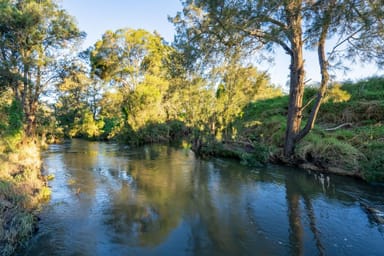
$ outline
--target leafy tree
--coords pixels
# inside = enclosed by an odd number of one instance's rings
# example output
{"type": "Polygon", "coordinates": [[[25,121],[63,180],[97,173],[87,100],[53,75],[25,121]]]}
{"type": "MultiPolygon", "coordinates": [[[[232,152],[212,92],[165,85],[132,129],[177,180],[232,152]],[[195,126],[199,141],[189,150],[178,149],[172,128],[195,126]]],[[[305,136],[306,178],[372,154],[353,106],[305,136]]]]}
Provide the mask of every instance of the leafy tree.
{"type": "Polygon", "coordinates": [[[61,71],[59,67],[59,60],[70,44],[81,38],[83,34],[79,31],[72,17],[70,16],[52,0],[37,1],[25,0],[16,1],[6,0],[0,0],[0,71],[3,85],[12,89],[16,100],[20,101],[22,106],[25,117],[26,129],[27,135],[33,135],[35,130],[36,122],[36,110],[37,112],[40,97],[50,84],[54,83],[61,71]]]}
{"type": "Polygon", "coordinates": [[[159,35],[150,33],[141,29],[137,30],[129,29],[120,29],[115,32],[107,31],[99,41],[95,45],[91,53],[92,72],[97,76],[114,87],[123,97],[115,112],[122,112],[126,125],[136,130],[143,126],[150,121],[163,121],[167,118],[163,105],[163,98],[169,86],[166,76],[166,71],[165,62],[171,48],[165,44],[159,35]]]}
{"type": "Polygon", "coordinates": [[[219,132],[224,131],[224,139],[229,139],[232,132],[231,122],[233,122],[236,117],[241,114],[243,108],[257,97],[259,89],[269,86],[268,82],[268,77],[264,74],[259,72],[252,66],[242,66],[233,58],[230,62],[220,67],[214,69],[214,73],[217,76],[220,83],[216,92],[216,112],[215,114],[218,126],[219,132]]]}
{"type": "Polygon", "coordinates": [[[105,125],[103,129],[104,131],[103,138],[110,139],[115,137],[123,132],[125,121],[125,117],[121,107],[123,102],[123,95],[116,91],[108,91],[103,93],[102,97],[99,103],[100,107],[100,112],[99,116],[104,121],[105,125]]]}
{"type": "Polygon", "coordinates": [[[353,57],[360,53],[365,53],[365,57],[375,55],[366,51],[367,45],[376,47],[374,52],[378,56],[383,52],[380,43],[382,39],[382,23],[383,17],[382,10],[375,1],[348,0],[344,1],[311,1],[295,0],[273,1],[246,1],[238,0],[230,1],[188,0],[183,2],[183,12],[172,19],[178,31],[177,42],[190,60],[189,65],[196,59],[200,65],[202,56],[212,60],[221,61],[227,52],[240,47],[249,53],[256,49],[264,48],[272,50],[277,46],[282,48],[290,57],[290,86],[288,112],[284,151],[284,156],[289,157],[294,153],[295,146],[313,128],[321,102],[329,82],[329,62],[333,60],[343,52],[346,56],[353,57]],[[304,56],[303,47],[317,48],[322,78],[321,85],[306,124],[302,127],[303,109],[309,104],[303,104],[305,81],[304,56]],[[337,42],[331,52],[327,55],[325,49],[327,39],[333,39],[337,42]],[[343,44],[346,51],[340,51],[343,44]]]}
{"type": "Polygon", "coordinates": [[[103,89],[99,80],[90,78],[89,68],[82,58],[76,58],[66,62],[70,64],[66,66],[63,72],[61,81],[57,85],[56,91],[58,96],[55,105],[55,113],[61,126],[64,130],[64,135],[71,137],[81,136],[89,138],[94,138],[100,135],[101,131],[96,129],[101,129],[101,122],[99,115],[100,102],[103,89]],[[90,130],[86,131],[88,127],[90,130]]]}
{"type": "Polygon", "coordinates": [[[80,116],[75,118],[74,121],[73,125],[70,131],[69,132],[69,136],[72,137],[78,136],[88,138],[94,139],[99,137],[101,135],[103,126],[104,126],[104,122],[101,120],[94,120],[93,115],[89,110],[85,109],[80,114],[80,116]]]}

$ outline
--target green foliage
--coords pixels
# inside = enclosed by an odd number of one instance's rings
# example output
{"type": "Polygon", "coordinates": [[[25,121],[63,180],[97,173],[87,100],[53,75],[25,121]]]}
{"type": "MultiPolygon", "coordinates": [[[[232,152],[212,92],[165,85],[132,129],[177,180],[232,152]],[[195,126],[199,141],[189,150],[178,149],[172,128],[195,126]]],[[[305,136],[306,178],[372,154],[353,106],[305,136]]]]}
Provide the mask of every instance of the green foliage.
{"type": "Polygon", "coordinates": [[[319,165],[324,168],[333,167],[340,167],[351,172],[357,172],[360,168],[360,162],[364,157],[363,153],[356,148],[350,144],[339,140],[333,137],[323,137],[314,133],[312,133],[304,139],[298,146],[296,154],[301,158],[307,160],[308,162],[315,163],[319,165]]]}
{"type": "MultiPolygon", "coordinates": [[[[383,109],[384,99],[381,94],[384,89],[384,79],[374,78],[354,83],[345,83],[334,92],[329,93],[334,100],[330,100],[324,103],[319,113],[319,124],[298,146],[295,157],[298,161],[307,162],[324,169],[335,167],[355,175],[362,175],[364,179],[375,181],[382,181],[384,173],[383,167],[384,143],[383,109]],[[350,122],[352,126],[347,126],[331,131],[325,129],[335,127],[346,122],[350,122]],[[342,90],[341,96],[350,95],[350,100],[341,102],[339,97],[342,90]]],[[[232,124],[237,130],[237,140],[256,142],[269,149],[271,154],[280,154],[283,144],[285,132],[288,96],[281,96],[269,99],[256,101],[245,106],[241,114],[232,124]]],[[[308,102],[316,93],[316,89],[310,88],[305,92],[305,101],[308,102]]]]}
{"type": "Polygon", "coordinates": [[[121,135],[126,143],[133,145],[142,145],[148,143],[163,143],[176,142],[181,140],[187,135],[188,131],[184,123],[178,120],[171,120],[164,123],[148,122],[147,124],[136,131],[128,127],[125,130],[121,135]]]}
{"type": "Polygon", "coordinates": [[[363,147],[365,154],[366,158],[361,162],[363,174],[364,178],[369,181],[384,182],[384,138],[382,136],[381,141],[377,141],[369,143],[365,143],[363,147]]]}
{"type": "Polygon", "coordinates": [[[110,31],[105,32],[101,40],[95,43],[94,49],[92,50],[90,58],[92,67],[92,72],[106,82],[110,82],[119,86],[125,86],[132,90],[142,81],[146,74],[157,76],[164,72],[163,65],[165,58],[167,58],[168,48],[162,41],[161,37],[157,34],[153,34],[142,29],[135,30],[133,29],[120,29],[114,32],[110,31]]]}
{"type": "MultiPolygon", "coordinates": [[[[263,48],[269,50],[279,46],[290,58],[290,93],[284,150],[284,156],[291,157],[294,153],[295,145],[308,134],[313,127],[329,81],[329,68],[333,65],[332,61],[339,66],[338,59],[343,61],[346,56],[352,59],[364,56],[363,61],[373,61],[382,62],[384,53],[383,40],[383,26],[376,24],[381,24],[384,16],[377,6],[366,1],[359,2],[347,1],[318,2],[308,1],[212,1],[208,0],[192,1],[187,0],[182,1],[183,11],[178,13],[172,20],[177,30],[176,45],[181,48],[186,55],[188,65],[201,70],[205,75],[211,66],[228,62],[228,56],[249,56],[257,49],[263,48]],[[302,112],[305,105],[303,101],[305,83],[304,79],[305,69],[303,56],[304,46],[308,49],[317,49],[321,76],[322,80],[317,99],[313,103],[310,113],[305,118],[302,112]],[[303,121],[308,123],[304,126],[300,126],[303,121]],[[333,50],[326,51],[328,47],[333,50]]],[[[348,95],[335,86],[326,99],[334,101],[348,101],[348,95]]],[[[219,97],[223,91],[220,87],[219,97]]],[[[255,53],[252,57],[258,57],[255,53]]]]}
{"type": "Polygon", "coordinates": [[[16,98],[14,101],[13,99],[11,106],[9,107],[8,114],[9,122],[7,130],[9,135],[13,135],[18,133],[22,130],[23,126],[23,112],[21,104],[16,98]]]}
{"type": "Polygon", "coordinates": [[[384,79],[376,77],[354,83],[346,83],[341,86],[341,90],[345,91],[351,96],[348,102],[328,102],[323,105],[320,111],[319,121],[325,123],[338,124],[336,123],[350,122],[358,124],[363,124],[374,123],[382,120],[382,116],[384,116],[384,79]],[[322,113],[328,113],[326,114],[320,114],[322,113]]]}
{"type": "Polygon", "coordinates": [[[269,155],[270,151],[268,147],[263,144],[256,142],[252,144],[253,148],[253,152],[242,152],[240,155],[241,163],[245,165],[254,166],[258,166],[267,163],[269,159],[269,155]]]}
{"type": "Polygon", "coordinates": [[[325,97],[323,100],[325,102],[332,101],[330,102],[337,103],[346,102],[350,100],[351,96],[348,92],[342,89],[340,84],[336,84],[329,88],[325,97]]]}
{"type": "Polygon", "coordinates": [[[91,139],[96,139],[103,133],[102,129],[104,125],[104,124],[103,120],[95,120],[92,113],[88,110],[84,110],[81,114],[80,118],[75,118],[72,128],[69,131],[68,135],[71,137],[81,137],[91,139]]]}
{"type": "MultiPolygon", "coordinates": [[[[47,91],[48,85],[57,82],[58,78],[61,77],[64,69],[62,64],[66,53],[69,53],[68,48],[82,38],[83,34],[79,31],[73,18],[66,13],[54,0],[36,1],[16,1],[2,0],[0,4],[0,50],[3,54],[0,55],[0,84],[12,89],[15,99],[23,104],[22,108],[24,112],[25,118],[23,119],[24,127],[28,136],[35,135],[36,125],[36,116],[39,105],[40,96],[47,91]]],[[[19,117],[11,117],[17,121],[19,117]]],[[[13,123],[12,125],[18,126],[20,124],[13,123]]]]}
{"type": "Polygon", "coordinates": [[[115,135],[115,128],[119,126],[120,122],[118,118],[119,117],[113,117],[111,118],[103,118],[104,125],[102,129],[102,133],[101,138],[104,139],[110,139],[114,137],[115,135]]]}
{"type": "Polygon", "coordinates": [[[164,43],[161,37],[157,34],[153,34],[141,29],[137,30],[131,29],[120,29],[114,32],[108,31],[103,35],[102,39],[97,42],[90,55],[90,59],[92,67],[92,73],[107,83],[113,86],[113,90],[107,91],[99,102],[100,110],[99,118],[109,120],[105,132],[104,137],[111,138],[121,135],[132,139],[131,133],[145,127],[148,123],[164,123],[166,120],[166,103],[168,89],[170,85],[167,76],[167,70],[165,64],[171,48],[164,43]]]}
{"type": "Polygon", "coordinates": [[[14,99],[10,102],[5,102],[1,105],[1,109],[3,118],[1,124],[3,128],[0,132],[0,138],[2,139],[2,143],[0,145],[4,147],[1,151],[8,151],[10,152],[15,151],[17,146],[23,137],[23,113],[20,102],[16,99],[14,99]]]}
{"type": "MultiPolygon", "coordinates": [[[[268,99],[260,100],[251,103],[244,107],[242,115],[235,120],[233,125],[237,130],[240,138],[253,141],[267,145],[270,150],[274,151],[283,146],[286,124],[286,118],[288,98],[287,96],[277,96],[277,97],[268,99]]],[[[273,97],[274,93],[270,96],[273,97]]]]}
{"type": "MultiPolygon", "coordinates": [[[[269,85],[269,79],[265,74],[257,72],[255,68],[251,66],[243,67],[238,63],[236,63],[237,60],[231,60],[236,62],[218,69],[219,74],[222,78],[222,82],[219,86],[216,92],[214,117],[217,124],[216,133],[223,133],[224,137],[223,139],[229,139],[233,136],[232,131],[232,126],[231,124],[237,116],[239,116],[242,112],[243,107],[260,96],[258,92],[266,89],[267,88],[271,88],[269,85]]],[[[276,94],[281,93],[280,91],[276,89],[276,94]]]]}

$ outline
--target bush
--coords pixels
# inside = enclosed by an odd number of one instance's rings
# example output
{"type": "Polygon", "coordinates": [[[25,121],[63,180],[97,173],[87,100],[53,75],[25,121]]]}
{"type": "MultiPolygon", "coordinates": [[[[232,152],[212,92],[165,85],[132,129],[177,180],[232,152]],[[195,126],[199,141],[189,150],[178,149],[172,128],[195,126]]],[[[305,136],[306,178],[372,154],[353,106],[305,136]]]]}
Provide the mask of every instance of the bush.
{"type": "Polygon", "coordinates": [[[242,152],[240,155],[241,163],[245,165],[252,166],[258,166],[263,165],[267,163],[269,158],[269,148],[266,146],[262,144],[258,143],[253,143],[253,150],[250,154],[250,152],[242,152]]]}

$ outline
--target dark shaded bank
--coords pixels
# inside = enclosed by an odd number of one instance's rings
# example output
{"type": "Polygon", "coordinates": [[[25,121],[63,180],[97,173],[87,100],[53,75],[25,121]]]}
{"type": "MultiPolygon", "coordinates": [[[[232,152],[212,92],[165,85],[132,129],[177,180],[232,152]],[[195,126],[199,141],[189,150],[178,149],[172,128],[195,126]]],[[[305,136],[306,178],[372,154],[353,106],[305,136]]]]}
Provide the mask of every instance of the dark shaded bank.
{"type": "Polygon", "coordinates": [[[36,229],[38,219],[36,215],[40,208],[42,202],[49,198],[50,194],[50,190],[46,185],[45,179],[41,174],[41,163],[39,146],[32,142],[24,142],[15,147],[13,152],[3,153],[0,154],[0,256],[12,255],[17,248],[23,245],[32,235],[36,229]]]}

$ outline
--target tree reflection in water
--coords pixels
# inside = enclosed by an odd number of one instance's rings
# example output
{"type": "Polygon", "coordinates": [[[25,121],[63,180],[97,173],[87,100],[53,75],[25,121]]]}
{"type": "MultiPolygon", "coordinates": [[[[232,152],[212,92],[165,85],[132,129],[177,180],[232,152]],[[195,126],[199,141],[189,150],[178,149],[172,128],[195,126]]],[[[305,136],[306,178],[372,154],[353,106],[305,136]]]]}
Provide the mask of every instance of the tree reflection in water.
{"type": "Polygon", "coordinates": [[[377,254],[384,253],[382,243],[384,238],[380,225],[370,217],[367,208],[380,209],[383,201],[384,188],[371,186],[348,179],[332,176],[330,180],[327,176],[274,166],[257,169],[240,165],[235,161],[216,159],[204,160],[195,158],[191,151],[158,145],[130,149],[113,144],[75,140],[70,143],[52,146],[52,152],[47,152],[45,164],[47,169],[56,176],[51,183],[53,190],[51,203],[44,212],[38,236],[23,255],[104,255],[110,253],[117,255],[264,255],[326,255],[377,254]],[[76,188],[80,188],[80,195],[75,195],[76,188]],[[361,206],[362,199],[366,207],[361,206]]]}

